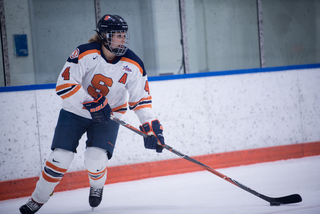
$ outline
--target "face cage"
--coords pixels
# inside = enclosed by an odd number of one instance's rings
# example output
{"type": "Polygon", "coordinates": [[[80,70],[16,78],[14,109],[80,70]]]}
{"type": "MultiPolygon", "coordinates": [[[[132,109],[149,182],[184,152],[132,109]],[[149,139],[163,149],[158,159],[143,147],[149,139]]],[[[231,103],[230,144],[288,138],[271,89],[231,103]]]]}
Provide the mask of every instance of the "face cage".
{"type": "Polygon", "coordinates": [[[121,56],[125,54],[128,48],[130,43],[130,39],[129,32],[127,31],[110,31],[110,32],[106,34],[107,48],[108,50],[117,56],[121,56]],[[123,35],[121,34],[125,33],[125,40],[123,43],[123,39],[119,38],[116,37],[120,34],[123,35]]]}

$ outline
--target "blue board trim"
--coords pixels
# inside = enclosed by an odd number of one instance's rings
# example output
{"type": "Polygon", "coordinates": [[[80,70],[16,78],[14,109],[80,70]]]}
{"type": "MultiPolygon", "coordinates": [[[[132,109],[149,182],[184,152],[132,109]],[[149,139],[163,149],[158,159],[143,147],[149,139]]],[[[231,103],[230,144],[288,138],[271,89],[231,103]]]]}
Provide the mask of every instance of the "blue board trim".
{"type": "MultiPolygon", "coordinates": [[[[237,74],[259,73],[264,72],[274,72],[287,70],[310,69],[316,68],[320,68],[320,64],[307,64],[305,65],[296,65],[290,66],[274,67],[262,68],[244,69],[236,70],[220,71],[206,72],[200,73],[184,74],[172,75],[160,76],[156,76],[148,77],[149,81],[161,81],[172,80],[192,78],[197,78],[213,76],[238,75],[237,74]]],[[[56,85],[57,84],[38,84],[36,85],[11,86],[1,87],[0,88],[0,92],[25,91],[30,90],[32,90],[54,89],[56,85]]]]}

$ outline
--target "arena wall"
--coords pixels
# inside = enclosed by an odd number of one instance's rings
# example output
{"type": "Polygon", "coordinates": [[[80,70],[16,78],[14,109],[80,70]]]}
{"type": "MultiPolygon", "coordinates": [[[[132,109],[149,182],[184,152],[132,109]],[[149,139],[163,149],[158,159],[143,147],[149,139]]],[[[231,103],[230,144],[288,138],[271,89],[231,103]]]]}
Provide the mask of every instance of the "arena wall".
{"type": "MultiPolygon", "coordinates": [[[[284,158],[293,158],[320,154],[320,68],[285,70],[273,72],[246,73],[235,75],[206,76],[193,78],[169,79],[162,81],[150,81],[150,87],[153,98],[153,108],[156,116],[163,125],[165,140],[167,144],[187,155],[200,158],[209,157],[219,158],[223,154],[236,154],[237,165],[246,164],[246,156],[243,156],[243,151],[256,151],[256,161],[250,162],[268,161],[284,158]],[[272,156],[277,152],[280,147],[284,152],[288,148],[293,148],[294,155],[275,155],[274,158],[265,159],[265,156],[272,156]],[[299,152],[294,152],[298,148],[299,152]],[[265,153],[260,151],[270,151],[265,153]]],[[[0,138],[1,142],[0,153],[0,187],[9,184],[14,186],[18,181],[21,185],[29,179],[34,183],[41,172],[47,157],[51,152],[50,147],[60,108],[61,100],[55,93],[55,89],[44,89],[42,90],[12,91],[0,93],[0,138]]],[[[141,175],[138,169],[147,166],[146,171],[150,171],[150,162],[154,173],[150,177],[175,173],[161,173],[161,162],[169,168],[171,163],[179,165],[181,158],[168,151],[158,154],[154,151],[144,149],[142,137],[121,126],[113,158],[109,162],[111,181],[113,172],[125,171],[140,174],[135,179],[149,177],[141,175]]],[[[77,172],[81,174],[85,170],[83,162],[86,136],[84,135],[81,140],[78,151],[68,172],[72,174],[77,172]]],[[[122,119],[138,128],[140,122],[133,112],[127,112],[122,119]]],[[[220,167],[228,166],[228,159],[231,163],[234,158],[222,158],[225,164],[220,167]]],[[[191,170],[179,170],[179,172],[186,172],[191,170]]],[[[183,163],[180,167],[186,167],[183,163]]]]}

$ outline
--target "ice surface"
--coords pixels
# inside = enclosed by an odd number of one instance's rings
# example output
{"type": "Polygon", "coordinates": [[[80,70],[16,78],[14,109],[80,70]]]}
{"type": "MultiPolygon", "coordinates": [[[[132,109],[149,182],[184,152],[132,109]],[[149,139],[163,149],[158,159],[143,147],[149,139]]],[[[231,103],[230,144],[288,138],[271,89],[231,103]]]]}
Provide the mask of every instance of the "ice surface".
{"type": "MultiPolygon", "coordinates": [[[[92,211],[88,203],[89,188],[56,193],[51,198],[48,203],[43,206],[37,214],[147,214],[204,214],[208,213],[227,214],[237,213],[252,214],[269,214],[273,213],[286,214],[320,214],[320,156],[314,156],[305,158],[257,164],[252,165],[220,169],[218,171],[263,194],[272,197],[278,197],[296,193],[300,194],[303,200],[301,203],[271,207],[269,203],[241,189],[206,171],[160,177],[116,184],[106,185],[104,189],[104,197],[101,205],[92,211]]],[[[0,214],[8,214],[19,213],[18,208],[26,202],[28,198],[21,198],[17,199],[0,201],[0,214]]]]}

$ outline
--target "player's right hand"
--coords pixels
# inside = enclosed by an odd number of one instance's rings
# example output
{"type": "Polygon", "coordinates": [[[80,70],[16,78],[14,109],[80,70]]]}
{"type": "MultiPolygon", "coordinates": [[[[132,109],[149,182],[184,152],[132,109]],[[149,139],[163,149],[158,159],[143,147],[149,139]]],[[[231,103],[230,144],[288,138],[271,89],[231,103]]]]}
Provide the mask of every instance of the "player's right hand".
{"type": "Polygon", "coordinates": [[[110,119],[111,109],[107,99],[100,93],[99,93],[97,97],[97,98],[92,101],[83,103],[83,105],[90,113],[93,121],[96,122],[108,122],[110,119]]]}

